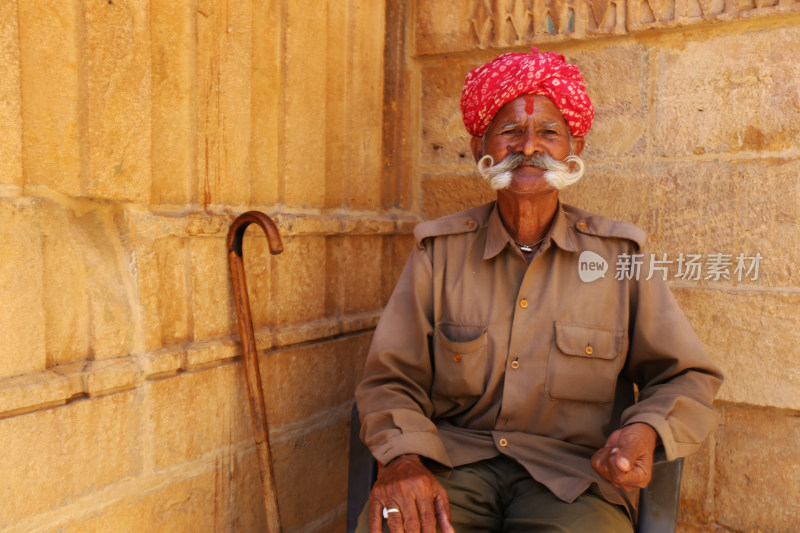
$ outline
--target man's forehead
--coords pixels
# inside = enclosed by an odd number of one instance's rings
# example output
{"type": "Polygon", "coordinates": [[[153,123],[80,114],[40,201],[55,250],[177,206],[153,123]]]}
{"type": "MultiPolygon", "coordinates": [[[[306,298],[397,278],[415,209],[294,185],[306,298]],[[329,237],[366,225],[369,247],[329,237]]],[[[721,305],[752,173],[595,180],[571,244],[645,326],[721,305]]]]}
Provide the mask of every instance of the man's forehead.
{"type": "Polygon", "coordinates": [[[551,121],[560,124],[567,124],[561,112],[551,99],[545,95],[533,94],[522,95],[511,101],[503,105],[498,111],[493,120],[494,123],[510,121],[516,121],[525,120],[530,115],[535,115],[536,119],[542,121],[551,121]]]}

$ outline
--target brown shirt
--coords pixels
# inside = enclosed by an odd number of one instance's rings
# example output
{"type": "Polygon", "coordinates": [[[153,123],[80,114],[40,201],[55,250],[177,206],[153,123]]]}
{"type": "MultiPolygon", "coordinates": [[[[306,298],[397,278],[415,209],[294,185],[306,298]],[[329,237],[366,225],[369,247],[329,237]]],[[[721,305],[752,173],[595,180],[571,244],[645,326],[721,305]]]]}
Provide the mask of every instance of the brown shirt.
{"type": "Polygon", "coordinates": [[[712,400],[722,381],[721,371],[712,363],[673,298],[660,271],[648,278],[649,256],[642,249],[645,237],[640,228],[560,204],[546,238],[529,265],[506,231],[494,203],[418,225],[415,230],[416,244],[377,328],[356,397],[362,421],[362,438],[382,464],[402,454],[416,453],[450,468],[503,454],[513,457],[563,501],[572,501],[593,484],[606,499],[635,509],[637,495],[611,486],[592,469],[589,459],[615,429],[638,421],[656,429],[669,459],[693,453],[717,423],[712,400]],[[579,278],[579,256],[590,250],[608,262],[606,275],[590,282],[579,278]],[[632,270],[617,276],[619,257],[645,253],[638,277],[632,270]],[[634,383],[639,391],[636,403],[634,383]]]}

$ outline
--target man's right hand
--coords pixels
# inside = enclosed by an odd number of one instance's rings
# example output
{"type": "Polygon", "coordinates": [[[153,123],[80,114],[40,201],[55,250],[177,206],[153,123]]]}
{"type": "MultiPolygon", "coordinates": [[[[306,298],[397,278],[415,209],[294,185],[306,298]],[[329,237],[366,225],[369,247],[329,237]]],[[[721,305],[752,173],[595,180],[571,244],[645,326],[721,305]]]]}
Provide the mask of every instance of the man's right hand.
{"type": "Polygon", "coordinates": [[[388,514],[387,524],[391,533],[412,532],[435,533],[437,523],[443,533],[454,533],[450,520],[450,510],[448,497],[446,491],[436,478],[422,463],[418,455],[404,455],[396,458],[380,469],[376,482],[372,490],[369,503],[369,517],[370,533],[382,533],[383,508],[400,510],[388,514]]]}

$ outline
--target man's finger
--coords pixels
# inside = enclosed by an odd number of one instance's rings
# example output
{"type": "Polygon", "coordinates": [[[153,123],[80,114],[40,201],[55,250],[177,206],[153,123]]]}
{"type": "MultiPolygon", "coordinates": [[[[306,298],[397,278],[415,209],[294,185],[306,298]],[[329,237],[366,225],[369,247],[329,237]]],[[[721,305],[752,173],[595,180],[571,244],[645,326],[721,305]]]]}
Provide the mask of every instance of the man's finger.
{"type": "MultiPolygon", "coordinates": [[[[404,517],[402,512],[395,511],[387,514],[386,522],[390,532],[393,533],[402,533],[407,530],[404,527],[404,517]]],[[[395,508],[389,508],[392,509],[397,509],[395,508]]]]}
{"type": "Polygon", "coordinates": [[[436,516],[436,520],[439,527],[443,533],[456,533],[450,521],[451,515],[449,501],[446,491],[440,490],[434,494],[434,508],[436,516]]]}
{"type": "Polygon", "coordinates": [[[377,499],[370,499],[369,510],[369,529],[370,533],[381,533],[383,520],[382,512],[383,506],[377,499]]]}

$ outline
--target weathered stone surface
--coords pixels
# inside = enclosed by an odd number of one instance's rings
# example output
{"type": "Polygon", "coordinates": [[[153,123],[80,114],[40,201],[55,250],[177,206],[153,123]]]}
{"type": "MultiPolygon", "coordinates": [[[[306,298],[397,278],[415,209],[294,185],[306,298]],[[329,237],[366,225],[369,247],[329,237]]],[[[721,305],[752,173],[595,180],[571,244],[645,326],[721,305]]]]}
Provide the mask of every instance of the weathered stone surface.
{"type": "MultiPolygon", "coordinates": [[[[582,181],[561,193],[564,201],[601,214],[637,224],[648,232],[651,252],[668,254],[668,260],[676,261],[680,254],[701,254],[704,265],[710,260],[710,254],[730,254],[729,280],[705,281],[708,271],[705,267],[698,283],[709,286],[736,286],[749,289],[757,287],[788,287],[797,285],[797,262],[794,250],[794,221],[800,214],[800,193],[796,177],[800,169],[800,162],[795,160],[770,159],[747,161],[683,163],[655,163],[644,168],[640,165],[587,164],[587,174],[582,181]],[[761,255],[758,272],[748,271],[757,253],[761,255]],[[736,269],[740,253],[745,260],[740,280],[736,269]]],[[[676,274],[677,265],[673,263],[671,273],[676,274]]]]}
{"type": "Polygon", "coordinates": [[[3,452],[0,456],[0,470],[9,482],[0,484],[0,527],[13,524],[24,518],[57,508],[79,497],[102,489],[110,484],[141,473],[143,450],[138,443],[142,429],[137,392],[125,392],[85,401],[77,401],[65,406],[0,420],[0,433],[4,439],[3,452]]]}
{"type": "Polygon", "coordinates": [[[195,19],[197,35],[196,68],[198,95],[196,124],[197,130],[198,201],[205,207],[216,204],[240,206],[248,204],[250,193],[250,146],[252,135],[251,115],[252,5],[250,0],[235,2],[222,2],[205,0],[198,3],[195,19]]]}
{"type": "Polygon", "coordinates": [[[57,530],[66,533],[82,533],[115,531],[213,531],[218,524],[214,521],[219,517],[215,514],[214,473],[208,472],[187,479],[169,483],[136,495],[132,495],[59,525],[57,530]]]}
{"type": "Polygon", "coordinates": [[[180,374],[176,376],[148,382],[145,388],[146,394],[145,406],[150,430],[145,446],[152,446],[153,467],[157,470],[166,469],[182,463],[194,461],[212,452],[253,438],[244,375],[240,364],[228,364],[219,367],[180,374]]]}
{"type": "Polygon", "coordinates": [[[314,320],[323,317],[325,313],[325,293],[323,289],[327,284],[327,270],[325,237],[290,237],[284,240],[284,252],[272,259],[272,288],[271,323],[276,324],[289,324],[314,320]]]}
{"type": "Polygon", "coordinates": [[[794,27],[765,29],[744,34],[725,34],[708,38],[688,39],[671,49],[664,47],[657,55],[656,121],[654,133],[655,153],[665,157],[708,153],[779,152],[800,146],[797,140],[800,135],[800,98],[794,82],[800,75],[800,67],[795,60],[800,43],[800,28],[794,27]]]}
{"type": "Polygon", "coordinates": [[[233,302],[233,292],[228,263],[226,244],[224,238],[192,238],[189,244],[191,256],[191,303],[194,340],[199,340],[229,335],[236,330],[236,318],[233,302]]]}
{"type": "Polygon", "coordinates": [[[90,96],[86,101],[88,116],[86,139],[87,174],[83,183],[84,193],[89,196],[126,201],[146,202],[150,199],[151,179],[151,105],[149,17],[148,1],[142,0],[119,0],[115,2],[87,2],[85,9],[85,31],[87,91],[90,96]]]}
{"type": "MultiPolygon", "coordinates": [[[[345,141],[346,166],[343,173],[345,192],[344,205],[352,209],[375,209],[381,205],[381,166],[382,114],[384,43],[385,0],[375,0],[371,2],[347,2],[348,8],[344,13],[347,26],[347,41],[345,70],[348,74],[346,88],[345,131],[329,132],[329,138],[342,135],[345,141]],[[358,142],[352,142],[352,135],[358,131],[358,142]]],[[[338,152],[330,152],[329,160],[339,158],[338,152]]],[[[330,70],[329,79],[338,75],[336,70],[330,70]]],[[[330,29],[328,35],[332,37],[336,29],[330,29]]]]}
{"type": "Polygon", "coordinates": [[[188,240],[174,237],[170,237],[154,241],[152,248],[156,256],[155,284],[150,289],[156,291],[158,322],[160,326],[160,340],[163,345],[190,340],[192,333],[191,323],[192,317],[188,271],[189,257],[188,240]]]}
{"type": "Polygon", "coordinates": [[[282,101],[282,86],[283,64],[281,55],[282,31],[277,29],[281,27],[283,1],[275,0],[252,0],[253,21],[252,42],[252,127],[250,203],[254,205],[271,205],[278,202],[281,189],[282,173],[280,161],[281,116],[277,111],[282,101]]]}
{"type": "Polygon", "coordinates": [[[419,144],[420,154],[420,163],[425,167],[438,166],[474,169],[474,161],[469,142],[470,137],[464,126],[460,109],[461,90],[467,73],[473,68],[481,64],[482,59],[464,59],[457,61],[447,58],[425,62],[421,71],[422,81],[420,102],[421,106],[422,128],[419,144]]]}
{"type": "Polygon", "coordinates": [[[722,368],[726,380],[718,396],[720,400],[772,407],[800,409],[800,372],[797,367],[797,347],[800,343],[799,329],[800,315],[798,311],[799,295],[769,292],[690,288],[674,288],[673,293],[713,360],[722,368]]]}
{"type": "Polygon", "coordinates": [[[633,1],[616,3],[612,2],[577,3],[565,1],[539,2],[532,0],[471,0],[467,2],[426,2],[418,6],[413,27],[415,31],[416,53],[422,55],[473,51],[477,49],[507,47],[512,46],[519,47],[534,43],[573,41],[664,28],[687,26],[708,20],[744,18],[773,15],[777,12],[800,11],[798,2],[772,0],[761,3],[750,0],[735,3],[667,0],[662,2],[633,1]]]}
{"type": "Polygon", "coordinates": [[[687,523],[708,523],[713,521],[714,501],[714,453],[715,445],[714,434],[712,434],[695,454],[685,458],[681,481],[678,517],[679,521],[687,523]]]}
{"type": "Polygon", "coordinates": [[[777,531],[793,531],[800,528],[800,466],[797,462],[797,443],[800,438],[800,418],[797,411],[783,411],[734,406],[726,406],[717,438],[715,485],[715,515],[718,525],[737,531],[752,531],[762,529],[777,531]]]}
{"type": "Polygon", "coordinates": [[[586,45],[585,49],[566,54],[567,62],[578,66],[583,74],[589,95],[595,108],[595,117],[590,131],[586,138],[586,148],[580,156],[589,162],[619,157],[640,157],[646,154],[649,134],[649,111],[648,90],[650,85],[649,66],[649,54],[645,45],[624,43],[603,47],[586,45]]]}
{"type": "Polygon", "coordinates": [[[339,520],[335,513],[331,516],[328,512],[346,502],[347,466],[347,456],[349,437],[349,420],[342,420],[273,447],[274,470],[283,527],[287,530],[294,530],[323,516],[332,522],[320,524],[316,530],[325,531],[334,531],[332,523],[339,520]],[[308,498],[308,494],[313,494],[314,498],[308,498]]]}
{"type": "Polygon", "coordinates": [[[3,326],[0,330],[0,378],[44,369],[46,364],[45,349],[45,334],[42,279],[43,271],[42,237],[36,225],[36,212],[29,202],[1,199],[0,204],[0,300],[4,303],[0,308],[0,322],[3,326]]]}
{"type": "Polygon", "coordinates": [[[0,62],[3,66],[3,75],[0,79],[0,131],[4,131],[3,140],[0,144],[0,185],[22,186],[22,132],[20,82],[20,59],[17,6],[16,0],[0,3],[0,62]]]}
{"type": "Polygon", "coordinates": [[[79,14],[77,5],[68,5],[60,0],[21,0],[17,5],[19,20],[19,38],[21,73],[20,81],[23,133],[22,140],[24,175],[26,185],[45,185],[64,194],[77,195],[81,194],[81,163],[80,148],[82,123],[80,104],[86,92],[79,79],[79,14]]]}
{"type": "Polygon", "coordinates": [[[424,177],[422,182],[423,208],[425,219],[432,219],[484,204],[495,199],[497,195],[486,182],[477,176],[477,171],[473,174],[461,174],[428,176],[424,177]]]}
{"type": "Polygon", "coordinates": [[[150,0],[151,73],[152,171],[151,202],[155,204],[170,204],[185,205],[197,200],[195,185],[197,170],[194,152],[194,111],[192,103],[195,92],[193,85],[193,50],[185,45],[192,38],[193,14],[190,4],[165,0],[150,0]]]}
{"type": "Polygon", "coordinates": [[[357,313],[381,308],[384,303],[381,298],[384,279],[384,264],[386,260],[384,249],[384,238],[378,236],[372,237],[368,236],[356,237],[346,236],[326,239],[327,255],[327,268],[329,280],[326,286],[326,315],[357,313]]]}
{"type": "MultiPolygon", "coordinates": [[[[326,124],[327,104],[320,91],[329,75],[326,68],[327,56],[320,51],[319,43],[329,40],[326,9],[309,9],[306,4],[294,1],[286,2],[285,23],[285,44],[284,73],[286,86],[293,88],[286,92],[284,100],[281,104],[284,119],[281,140],[285,150],[282,159],[283,200],[289,205],[319,207],[325,206],[326,185],[325,160],[327,152],[326,124]]],[[[331,72],[331,76],[343,76],[343,72],[331,72]]]]}
{"type": "Polygon", "coordinates": [[[260,366],[268,415],[271,427],[277,427],[301,422],[314,414],[340,405],[352,400],[355,388],[362,376],[364,362],[372,334],[363,333],[333,341],[329,340],[298,348],[270,352],[260,358],[260,366]],[[336,383],[337,387],[320,387],[321,383],[336,383]]]}
{"type": "Polygon", "coordinates": [[[272,295],[271,268],[272,262],[267,239],[261,229],[252,224],[246,232],[243,247],[244,262],[251,314],[253,323],[256,329],[272,325],[273,317],[270,313],[272,302],[272,295]]]}

